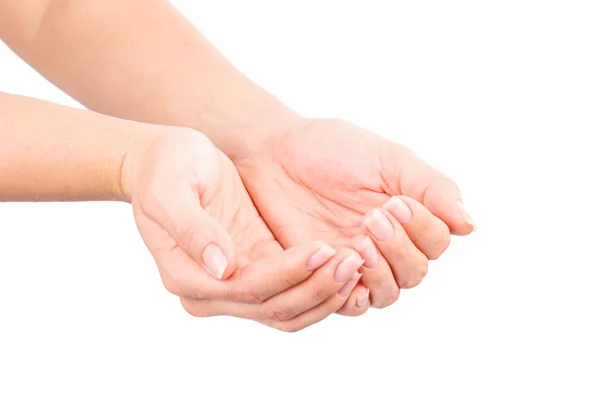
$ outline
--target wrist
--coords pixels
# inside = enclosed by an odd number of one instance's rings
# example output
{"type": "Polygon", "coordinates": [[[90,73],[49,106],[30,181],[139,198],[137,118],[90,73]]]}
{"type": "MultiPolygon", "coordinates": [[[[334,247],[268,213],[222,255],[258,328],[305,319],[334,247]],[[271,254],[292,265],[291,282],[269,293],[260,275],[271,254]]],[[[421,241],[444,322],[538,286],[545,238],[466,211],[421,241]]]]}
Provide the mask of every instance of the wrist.
{"type": "Polygon", "coordinates": [[[214,98],[208,98],[212,101],[201,108],[194,127],[209,137],[218,149],[222,151],[235,163],[263,145],[267,140],[282,132],[280,131],[294,124],[302,122],[304,118],[281,102],[275,97],[245,78],[223,82],[229,84],[214,92],[214,98]]]}
{"type": "Polygon", "coordinates": [[[304,118],[293,112],[283,112],[274,110],[265,110],[263,114],[253,113],[244,118],[239,117],[226,123],[211,131],[208,128],[205,132],[211,139],[217,148],[225,153],[234,164],[258,150],[267,142],[271,139],[280,135],[288,128],[305,120],[304,118]]]}
{"type": "Polygon", "coordinates": [[[140,128],[133,138],[132,141],[123,153],[119,165],[117,183],[120,196],[120,200],[131,203],[136,181],[141,169],[146,154],[155,141],[165,132],[165,126],[142,124],[140,123],[140,128]]]}

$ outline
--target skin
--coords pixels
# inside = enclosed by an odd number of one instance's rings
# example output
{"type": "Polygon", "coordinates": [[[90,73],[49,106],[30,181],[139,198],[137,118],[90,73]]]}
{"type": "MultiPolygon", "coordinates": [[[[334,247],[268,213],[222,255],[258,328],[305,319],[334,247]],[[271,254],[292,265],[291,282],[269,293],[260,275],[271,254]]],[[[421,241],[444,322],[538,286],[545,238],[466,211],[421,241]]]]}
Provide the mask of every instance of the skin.
{"type": "Polygon", "coordinates": [[[284,251],[258,213],[231,161],[204,136],[195,131],[178,129],[159,137],[146,147],[133,149],[124,165],[125,184],[133,186],[130,195],[136,222],[147,246],[155,258],[165,286],[169,291],[180,297],[183,307],[194,316],[228,315],[251,319],[285,331],[296,331],[323,319],[340,308],[351,293],[346,284],[352,289],[357,282],[358,270],[363,262],[359,254],[350,249],[336,250],[322,243],[309,241],[284,251]],[[226,268],[222,275],[202,271],[202,265],[211,265],[206,258],[209,244],[223,249],[226,268]],[[309,260],[314,254],[318,261],[308,268],[309,260]],[[341,280],[337,279],[338,270],[348,275],[341,280]]]}
{"type": "Polygon", "coordinates": [[[362,261],[358,253],[350,249],[335,250],[321,242],[307,242],[284,251],[259,215],[244,187],[238,173],[230,160],[201,133],[188,129],[150,125],[118,119],[87,111],[63,107],[29,98],[0,93],[0,188],[0,201],[113,200],[131,202],[135,219],[142,237],[155,260],[166,288],[181,298],[184,308],[192,314],[205,316],[223,314],[251,319],[285,331],[296,331],[321,320],[340,308],[357,282],[362,261]],[[215,262],[214,247],[222,250],[231,261],[220,265],[215,262]],[[219,305],[218,309],[201,306],[208,300],[219,305]]]}
{"type": "MultiPolygon", "coordinates": [[[[233,161],[254,203],[274,237],[285,248],[317,239],[337,248],[348,246],[356,249],[365,260],[361,280],[339,312],[346,315],[360,315],[370,306],[385,307],[397,300],[400,289],[417,285],[426,273],[428,261],[439,257],[450,242],[450,233],[465,235],[474,230],[474,224],[464,209],[456,184],[404,147],[358,127],[338,120],[303,118],[241,74],[187,21],[165,0],[103,2],[83,0],[78,2],[41,1],[33,6],[9,0],[0,14],[0,34],[11,48],[55,84],[91,109],[111,115],[145,122],[189,127],[201,131],[233,161]],[[379,240],[369,227],[391,225],[392,233],[379,240]]],[[[202,313],[225,312],[218,302],[197,304],[202,313]]]]}
{"type": "MultiPolygon", "coordinates": [[[[396,301],[401,288],[410,288],[419,284],[427,272],[428,260],[437,259],[450,243],[450,225],[458,232],[467,233],[473,229],[459,216],[456,205],[461,196],[453,182],[424,163],[407,149],[347,123],[335,120],[304,121],[267,140],[263,145],[237,163],[237,168],[255,204],[278,241],[286,248],[316,238],[334,246],[353,245],[367,261],[362,283],[371,290],[372,306],[384,307],[396,301]],[[380,239],[368,229],[373,210],[384,214],[391,225],[391,233],[384,239],[380,239]],[[408,207],[408,217],[402,218],[397,205],[408,207]],[[375,242],[377,248],[366,248],[375,242]],[[365,236],[371,238],[365,244],[365,236]]],[[[348,314],[353,314],[353,308],[349,306],[345,309],[348,314]]]]}

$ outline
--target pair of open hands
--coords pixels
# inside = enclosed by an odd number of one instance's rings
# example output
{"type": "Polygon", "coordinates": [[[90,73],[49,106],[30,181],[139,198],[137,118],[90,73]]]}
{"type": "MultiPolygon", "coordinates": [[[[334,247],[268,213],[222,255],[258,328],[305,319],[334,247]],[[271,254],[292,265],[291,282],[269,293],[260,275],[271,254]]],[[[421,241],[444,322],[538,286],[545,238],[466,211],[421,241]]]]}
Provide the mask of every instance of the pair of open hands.
{"type": "Polygon", "coordinates": [[[462,206],[460,194],[455,183],[422,161],[406,148],[345,122],[329,119],[305,120],[291,122],[233,163],[202,134],[188,129],[167,128],[163,134],[133,148],[125,158],[122,171],[122,188],[129,191],[137,224],[143,239],[157,263],[163,283],[169,291],[180,297],[184,308],[194,316],[228,315],[251,319],[284,331],[296,331],[321,320],[333,313],[355,316],[362,314],[371,306],[381,308],[396,302],[401,289],[416,286],[427,273],[428,261],[439,257],[449,245],[451,233],[465,235],[473,231],[474,225],[462,206]]]}

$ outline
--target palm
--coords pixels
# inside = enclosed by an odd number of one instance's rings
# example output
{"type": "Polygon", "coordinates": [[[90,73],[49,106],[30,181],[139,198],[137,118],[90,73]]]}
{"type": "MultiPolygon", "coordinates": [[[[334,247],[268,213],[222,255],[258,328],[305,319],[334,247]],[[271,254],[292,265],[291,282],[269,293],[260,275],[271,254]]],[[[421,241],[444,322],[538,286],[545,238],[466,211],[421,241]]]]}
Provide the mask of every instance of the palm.
{"type": "MultiPolygon", "coordinates": [[[[397,160],[400,147],[382,138],[340,121],[320,120],[303,127],[296,127],[277,137],[272,138],[257,152],[238,162],[237,167],[246,187],[263,218],[279,242],[286,248],[300,242],[318,239],[337,246],[348,244],[352,237],[360,233],[360,224],[364,214],[374,207],[380,206],[393,195],[401,193],[397,178],[387,174],[398,174],[388,164],[389,150],[394,148],[397,160]]],[[[409,151],[403,151],[407,161],[413,157],[409,151]]],[[[398,169],[398,162],[393,165],[398,169]]]]}
{"type": "Polygon", "coordinates": [[[235,246],[238,266],[243,266],[264,256],[271,253],[274,249],[281,248],[262,219],[247,192],[234,166],[228,158],[218,150],[217,152],[221,168],[219,177],[213,178],[217,183],[211,186],[204,186],[201,195],[201,202],[205,210],[225,228],[232,238],[235,246]]]}

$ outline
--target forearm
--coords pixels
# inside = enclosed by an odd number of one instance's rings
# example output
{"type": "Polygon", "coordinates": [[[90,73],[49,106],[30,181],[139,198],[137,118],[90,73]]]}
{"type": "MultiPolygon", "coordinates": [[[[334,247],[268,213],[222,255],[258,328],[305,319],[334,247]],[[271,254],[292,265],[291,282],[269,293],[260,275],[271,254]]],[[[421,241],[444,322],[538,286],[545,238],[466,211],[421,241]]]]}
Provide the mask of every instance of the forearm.
{"type": "Polygon", "coordinates": [[[126,196],[121,187],[121,167],[126,154],[133,144],[145,137],[147,125],[113,118],[87,111],[65,107],[25,97],[0,93],[0,201],[52,201],[75,200],[127,200],[126,196]]]}
{"type": "Polygon", "coordinates": [[[137,0],[96,2],[83,0],[78,2],[52,1],[35,16],[30,15],[20,23],[34,27],[29,30],[5,27],[2,34],[8,45],[51,81],[92,110],[115,116],[146,122],[190,127],[204,132],[222,150],[234,159],[256,144],[281,122],[297,117],[294,113],[271,95],[253,83],[232,66],[204,36],[165,0],[137,0]]]}

